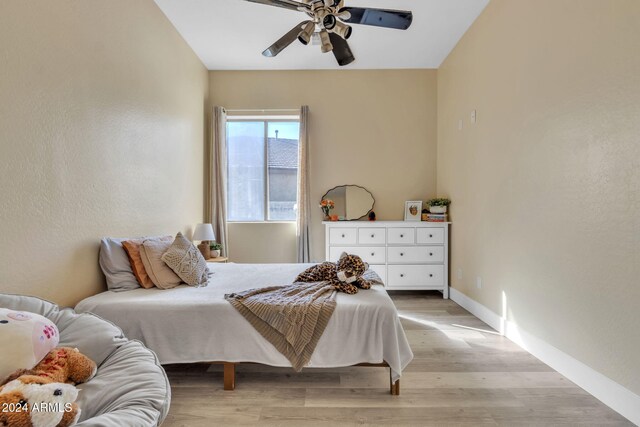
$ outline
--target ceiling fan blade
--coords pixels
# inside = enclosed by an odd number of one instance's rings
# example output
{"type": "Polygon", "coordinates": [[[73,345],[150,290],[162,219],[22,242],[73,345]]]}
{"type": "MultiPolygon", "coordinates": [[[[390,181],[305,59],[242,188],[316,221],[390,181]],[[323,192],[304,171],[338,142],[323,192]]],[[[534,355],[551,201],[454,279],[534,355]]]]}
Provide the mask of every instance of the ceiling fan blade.
{"type": "Polygon", "coordinates": [[[293,0],[244,0],[246,1],[284,8],[287,9],[297,11],[309,11],[310,9],[309,5],[305,3],[293,0]]]}
{"type": "Polygon", "coordinates": [[[311,21],[307,20],[299,24],[287,33],[268,48],[262,52],[263,56],[268,57],[275,57],[282,51],[297,39],[304,26],[311,21]]]}
{"type": "Polygon", "coordinates": [[[340,10],[340,12],[346,11],[350,13],[351,17],[343,21],[352,24],[358,24],[382,27],[405,30],[409,28],[412,22],[413,18],[412,12],[408,11],[392,10],[352,7],[345,7],[340,10]]]}
{"type": "Polygon", "coordinates": [[[334,33],[329,33],[330,40],[333,46],[333,53],[337,61],[340,66],[345,66],[353,62],[355,58],[349,46],[347,41],[338,35],[334,33]]]}

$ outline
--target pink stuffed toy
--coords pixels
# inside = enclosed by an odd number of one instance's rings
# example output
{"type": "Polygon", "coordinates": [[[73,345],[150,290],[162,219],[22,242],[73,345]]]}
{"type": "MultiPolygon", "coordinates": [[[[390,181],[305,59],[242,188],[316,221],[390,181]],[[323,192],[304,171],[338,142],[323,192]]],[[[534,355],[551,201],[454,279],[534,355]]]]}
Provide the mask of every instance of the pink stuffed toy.
{"type": "Polygon", "coordinates": [[[38,314],[27,312],[16,311],[0,307],[0,382],[18,369],[31,369],[43,359],[59,342],[59,333],[55,324],[48,319],[38,314]]]}

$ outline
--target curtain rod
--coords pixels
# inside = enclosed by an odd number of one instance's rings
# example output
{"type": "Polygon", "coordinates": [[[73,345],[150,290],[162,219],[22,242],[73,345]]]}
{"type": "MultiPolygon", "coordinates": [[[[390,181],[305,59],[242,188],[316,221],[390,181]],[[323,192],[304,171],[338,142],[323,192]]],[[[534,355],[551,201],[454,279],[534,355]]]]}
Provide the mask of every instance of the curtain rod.
{"type": "Polygon", "coordinates": [[[225,109],[225,111],[233,113],[236,112],[260,112],[264,113],[275,112],[300,112],[300,108],[297,108],[293,109],[225,109]]]}

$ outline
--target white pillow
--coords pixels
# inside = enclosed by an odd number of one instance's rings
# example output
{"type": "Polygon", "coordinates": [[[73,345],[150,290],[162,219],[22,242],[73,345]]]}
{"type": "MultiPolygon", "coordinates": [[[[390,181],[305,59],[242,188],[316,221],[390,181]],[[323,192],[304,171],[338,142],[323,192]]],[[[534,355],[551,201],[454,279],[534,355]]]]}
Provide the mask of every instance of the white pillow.
{"type": "Polygon", "coordinates": [[[38,314],[33,313],[0,308],[0,381],[7,377],[19,369],[31,369],[44,358],[48,352],[57,346],[59,342],[59,334],[57,326],[50,320],[38,314]]]}

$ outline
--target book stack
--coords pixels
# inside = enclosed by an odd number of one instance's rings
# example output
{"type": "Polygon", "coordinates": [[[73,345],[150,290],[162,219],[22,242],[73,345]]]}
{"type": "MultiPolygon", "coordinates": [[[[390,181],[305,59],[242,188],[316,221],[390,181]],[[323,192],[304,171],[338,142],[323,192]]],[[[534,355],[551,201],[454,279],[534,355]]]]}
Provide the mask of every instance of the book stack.
{"type": "Polygon", "coordinates": [[[446,213],[440,214],[428,213],[427,216],[427,221],[432,222],[448,222],[448,216],[446,213]]]}

